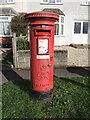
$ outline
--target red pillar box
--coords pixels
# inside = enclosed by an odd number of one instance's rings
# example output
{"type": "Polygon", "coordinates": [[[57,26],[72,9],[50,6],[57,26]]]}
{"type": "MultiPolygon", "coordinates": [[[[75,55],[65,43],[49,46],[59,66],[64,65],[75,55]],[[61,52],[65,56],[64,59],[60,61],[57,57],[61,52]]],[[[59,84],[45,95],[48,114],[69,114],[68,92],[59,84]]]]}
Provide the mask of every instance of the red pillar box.
{"type": "Polygon", "coordinates": [[[56,14],[49,12],[32,12],[34,13],[30,13],[25,16],[29,21],[30,23],[30,51],[31,73],[31,89],[36,92],[42,93],[46,93],[50,92],[53,88],[53,70],[54,54],[54,31],[55,21],[58,20],[59,16],[56,14]]]}

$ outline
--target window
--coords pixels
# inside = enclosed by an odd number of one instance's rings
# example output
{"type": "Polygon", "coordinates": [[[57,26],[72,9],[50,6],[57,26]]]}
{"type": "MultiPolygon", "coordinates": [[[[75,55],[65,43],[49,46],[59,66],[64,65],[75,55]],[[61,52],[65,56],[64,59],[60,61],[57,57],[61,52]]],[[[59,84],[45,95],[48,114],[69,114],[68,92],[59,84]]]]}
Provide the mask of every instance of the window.
{"type": "Polygon", "coordinates": [[[3,36],[1,37],[6,36],[11,36],[12,35],[10,26],[10,22],[0,22],[0,29],[1,27],[0,32],[0,36],[3,36]]]}
{"type": "Polygon", "coordinates": [[[43,3],[56,4],[61,4],[61,0],[43,0],[43,3]]]}
{"type": "Polygon", "coordinates": [[[74,27],[74,33],[76,34],[80,34],[81,32],[81,23],[79,22],[75,22],[74,27]]]}
{"type": "Polygon", "coordinates": [[[13,0],[0,0],[0,4],[12,3],[15,1],[13,0]]]}
{"type": "Polygon", "coordinates": [[[82,4],[85,5],[90,5],[90,0],[82,0],[82,4]]]}

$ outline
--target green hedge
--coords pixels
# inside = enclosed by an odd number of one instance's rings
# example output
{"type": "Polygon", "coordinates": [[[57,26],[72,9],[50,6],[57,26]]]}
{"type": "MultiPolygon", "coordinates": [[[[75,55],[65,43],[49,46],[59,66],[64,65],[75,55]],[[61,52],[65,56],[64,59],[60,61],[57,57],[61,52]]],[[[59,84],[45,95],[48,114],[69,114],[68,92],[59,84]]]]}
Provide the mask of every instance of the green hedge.
{"type": "Polygon", "coordinates": [[[29,42],[27,37],[23,38],[18,38],[17,45],[17,50],[29,50],[30,49],[29,46],[29,42]]]}

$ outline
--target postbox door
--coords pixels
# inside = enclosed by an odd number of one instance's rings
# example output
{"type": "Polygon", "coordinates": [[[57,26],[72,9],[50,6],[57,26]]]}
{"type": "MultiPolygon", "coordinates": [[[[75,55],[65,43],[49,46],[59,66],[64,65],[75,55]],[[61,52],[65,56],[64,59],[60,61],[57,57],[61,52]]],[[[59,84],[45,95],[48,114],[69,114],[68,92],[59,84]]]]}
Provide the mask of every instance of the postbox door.
{"type": "Polygon", "coordinates": [[[38,66],[38,70],[37,74],[38,72],[37,76],[38,84],[40,81],[40,86],[42,86],[37,88],[39,89],[40,87],[40,90],[44,89],[42,90],[47,91],[51,88],[53,88],[53,54],[50,53],[50,49],[49,46],[50,48],[50,43],[48,42],[50,42],[48,37],[46,38],[47,37],[42,38],[44,37],[39,37],[37,43],[37,56],[36,57],[38,66]]]}

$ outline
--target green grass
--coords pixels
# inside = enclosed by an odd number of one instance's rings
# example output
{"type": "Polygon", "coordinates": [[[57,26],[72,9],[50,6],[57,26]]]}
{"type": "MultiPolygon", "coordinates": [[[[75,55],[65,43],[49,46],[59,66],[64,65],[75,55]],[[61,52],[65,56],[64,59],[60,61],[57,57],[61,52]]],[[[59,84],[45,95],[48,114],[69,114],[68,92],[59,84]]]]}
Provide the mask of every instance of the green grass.
{"type": "Polygon", "coordinates": [[[58,78],[54,77],[54,83],[53,98],[50,102],[44,103],[40,101],[35,99],[29,95],[30,85],[30,81],[28,80],[16,81],[14,82],[10,81],[2,86],[2,94],[3,92],[2,98],[3,110],[2,114],[3,118],[42,118],[90,118],[90,109],[89,104],[90,106],[89,85],[89,79],[88,77],[72,78],[58,78]]]}

